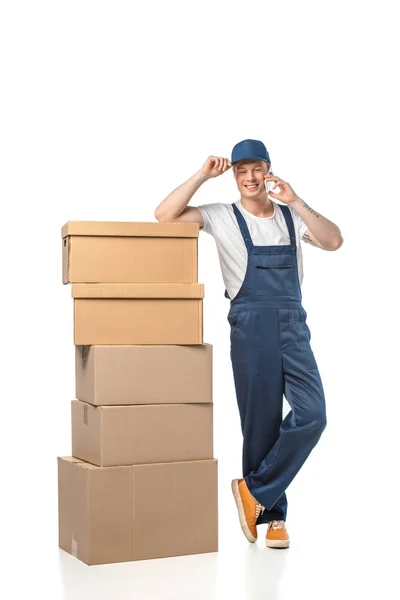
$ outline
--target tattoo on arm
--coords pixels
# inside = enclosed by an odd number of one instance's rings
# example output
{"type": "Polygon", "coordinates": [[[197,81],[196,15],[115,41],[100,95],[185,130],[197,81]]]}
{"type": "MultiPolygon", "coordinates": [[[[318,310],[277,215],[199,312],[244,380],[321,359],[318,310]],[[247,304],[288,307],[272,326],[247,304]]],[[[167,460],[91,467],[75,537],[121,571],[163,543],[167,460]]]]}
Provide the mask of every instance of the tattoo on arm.
{"type": "Polygon", "coordinates": [[[308,234],[304,233],[302,237],[302,240],[304,240],[304,242],[309,243],[315,246],[317,246],[313,240],[308,234]]]}
{"type": "Polygon", "coordinates": [[[308,205],[304,202],[303,203],[303,207],[307,208],[309,211],[317,217],[321,216],[308,205]]]}

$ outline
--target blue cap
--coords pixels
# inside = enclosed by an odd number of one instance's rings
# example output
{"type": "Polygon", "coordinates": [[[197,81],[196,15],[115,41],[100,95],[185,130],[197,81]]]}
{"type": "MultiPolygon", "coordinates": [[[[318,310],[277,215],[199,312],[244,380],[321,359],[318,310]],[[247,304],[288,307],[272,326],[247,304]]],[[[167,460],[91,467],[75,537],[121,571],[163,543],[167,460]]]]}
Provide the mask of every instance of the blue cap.
{"type": "Polygon", "coordinates": [[[246,139],[238,143],[233,147],[231,157],[231,162],[234,163],[240,160],[249,159],[261,160],[271,162],[268,151],[267,151],[266,147],[262,141],[250,139],[246,139]]]}

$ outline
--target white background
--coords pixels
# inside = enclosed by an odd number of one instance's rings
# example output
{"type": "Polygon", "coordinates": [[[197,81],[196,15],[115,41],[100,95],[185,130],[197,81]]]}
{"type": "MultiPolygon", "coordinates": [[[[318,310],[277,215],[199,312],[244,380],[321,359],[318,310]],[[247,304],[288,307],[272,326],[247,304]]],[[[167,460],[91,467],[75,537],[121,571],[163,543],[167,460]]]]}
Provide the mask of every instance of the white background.
{"type": "MultiPolygon", "coordinates": [[[[395,550],[399,527],[398,507],[399,339],[398,287],[399,261],[399,196],[396,177],[399,161],[398,34],[393,1],[215,2],[33,1],[3,0],[0,15],[1,73],[1,180],[2,428],[2,555],[4,597],[197,599],[248,598],[353,598],[355,593],[398,597],[395,550]],[[214,455],[219,461],[219,553],[90,568],[58,549],[56,456],[70,454],[70,401],[74,396],[74,363],[70,287],[61,284],[61,226],[68,220],[155,221],[154,209],[167,194],[198,170],[210,154],[228,157],[235,142],[250,137],[265,141],[275,173],[287,181],[309,205],[339,226],[345,242],[337,252],[327,252],[304,244],[303,301],[326,394],[328,425],[318,444],[288,490],[288,528],[292,542],[289,551],[265,549],[265,529],[260,527],[258,544],[249,545],[241,532],[230,488],[230,479],[241,476],[241,435],[229,355],[228,305],[213,237],[199,233],[199,282],[205,283],[204,340],[214,346],[214,455]]],[[[236,201],[238,193],[231,171],[204,184],[189,204],[236,201]]]]}

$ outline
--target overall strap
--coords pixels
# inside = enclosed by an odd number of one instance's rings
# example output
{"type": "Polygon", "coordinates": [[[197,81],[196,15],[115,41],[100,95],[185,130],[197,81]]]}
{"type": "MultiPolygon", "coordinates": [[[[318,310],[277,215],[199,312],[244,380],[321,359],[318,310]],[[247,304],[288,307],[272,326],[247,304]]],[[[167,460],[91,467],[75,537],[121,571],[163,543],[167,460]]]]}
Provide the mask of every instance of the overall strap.
{"type": "Polygon", "coordinates": [[[289,209],[287,205],[279,205],[285,219],[288,228],[290,240],[290,244],[295,247],[296,247],[295,231],[292,216],[289,209]]]}
{"type": "Polygon", "coordinates": [[[231,203],[238,222],[241,233],[247,248],[248,252],[251,252],[252,246],[253,248],[253,243],[250,234],[245,220],[240,210],[236,207],[235,203],[231,203]]]}

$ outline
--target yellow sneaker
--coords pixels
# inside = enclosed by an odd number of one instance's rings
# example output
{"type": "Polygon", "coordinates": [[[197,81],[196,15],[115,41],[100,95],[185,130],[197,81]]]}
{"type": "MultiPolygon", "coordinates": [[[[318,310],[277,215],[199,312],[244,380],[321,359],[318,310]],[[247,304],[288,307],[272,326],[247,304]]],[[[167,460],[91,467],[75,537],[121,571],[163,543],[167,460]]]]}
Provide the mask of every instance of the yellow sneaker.
{"type": "Polygon", "coordinates": [[[260,513],[262,514],[265,509],[251,494],[245,482],[244,478],[232,480],[231,486],[235,501],[237,506],[239,517],[241,527],[246,537],[249,542],[255,542],[257,538],[256,522],[260,513]]]}
{"type": "Polygon", "coordinates": [[[281,520],[273,520],[268,523],[268,527],[266,535],[266,546],[273,548],[285,548],[289,547],[290,542],[288,533],[286,529],[285,521],[281,520]]]}

